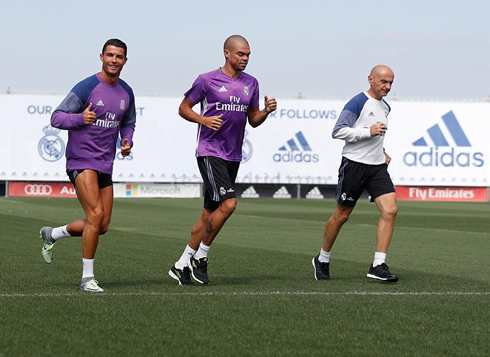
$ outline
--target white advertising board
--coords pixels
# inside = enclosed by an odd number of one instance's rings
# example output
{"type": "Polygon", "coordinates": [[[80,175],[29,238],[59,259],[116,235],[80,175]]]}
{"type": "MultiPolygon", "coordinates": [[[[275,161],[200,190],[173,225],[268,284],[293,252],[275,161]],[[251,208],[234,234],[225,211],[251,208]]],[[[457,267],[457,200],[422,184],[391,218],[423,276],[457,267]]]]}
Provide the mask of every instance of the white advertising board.
{"type": "Polygon", "coordinates": [[[385,141],[386,150],[393,160],[390,166],[390,173],[396,185],[457,186],[488,186],[490,175],[490,146],[486,137],[490,129],[490,103],[420,102],[391,102],[392,112],[389,119],[389,127],[385,141]]]}
{"type": "MultiPolygon", "coordinates": [[[[464,186],[487,186],[490,178],[489,164],[490,146],[486,144],[485,134],[489,131],[490,103],[390,101],[391,111],[385,142],[386,151],[393,158],[389,170],[396,185],[464,186]]],[[[236,181],[243,183],[269,183],[336,184],[343,141],[331,139],[331,132],[346,100],[327,100],[285,99],[278,98],[278,108],[258,129],[247,126],[243,149],[244,158],[236,181]]],[[[194,155],[197,126],[179,117],[177,109],[183,97],[144,97],[136,97],[137,119],[133,150],[130,156],[125,158],[118,154],[115,159],[113,180],[121,182],[148,182],[197,183],[202,182],[194,155]]],[[[64,152],[68,133],[50,128],[50,115],[65,96],[59,95],[40,95],[0,94],[0,119],[3,130],[0,134],[0,180],[29,181],[66,181],[64,152]]]]}
{"type": "Polygon", "coordinates": [[[114,197],[121,198],[197,198],[201,198],[202,185],[199,183],[182,183],[178,184],[170,183],[146,183],[130,184],[114,183],[114,197]]]}

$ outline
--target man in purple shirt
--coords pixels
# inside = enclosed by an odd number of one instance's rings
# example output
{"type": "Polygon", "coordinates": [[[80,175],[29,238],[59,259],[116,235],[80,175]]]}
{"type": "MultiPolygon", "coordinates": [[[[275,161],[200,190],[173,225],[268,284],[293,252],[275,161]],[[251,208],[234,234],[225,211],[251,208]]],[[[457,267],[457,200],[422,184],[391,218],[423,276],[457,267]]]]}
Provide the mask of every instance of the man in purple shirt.
{"type": "Polygon", "coordinates": [[[43,241],[42,255],[47,264],[51,264],[53,260],[53,246],[60,239],[73,236],[82,236],[83,260],[83,268],[81,290],[93,292],[104,292],[95,279],[93,271],[94,258],[98,243],[99,235],[107,232],[111,218],[113,203],[113,190],[112,175],[117,139],[120,134],[122,156],[129,156],[133,144],[132,139],[135,127],[136,115],[133,90],[119,76],[127,60],[127,45],[118,39],[110,39],[104,44],[100,58],[102,65],[101,72],[87,78],[76,85],[53,113],[50,124],[54,127],[68,130],[68,141],[66,153],[67,165],[67,173],[76,190],[77,197],[87,217],[57,228],[41,227],[40,234],[43,241]]]}
{"type": "Polygon", "coordinates": [[[201,217],[193,227],[190,240],[181,257],[172,267],[168,273],[182,285],[193,285],[190,275],[199,283],[208,284],[209,280],[207,275],[208,253],[211,244],[226,221],[236,209],[237,202],[234,186],[242,156],[242,147],[247,119],[252,128],[262,124],[270,113],[277,109],[276,99],[265,96],[265,108],[259,111],[259,86],[257,80],[244,72],[251,52],[247,40],[240,35],[232,35],[224,43],[225,66],[201,75],[196,79],[191,89],[187,91],[179,109],[179,115],[188,121],[198,123],[198,129],[196,155],[198,164],[205,186],[204,208],[201,217]],[[192,108],[198,103],[202,103],[200,114],[195,113],[192,108]]]}

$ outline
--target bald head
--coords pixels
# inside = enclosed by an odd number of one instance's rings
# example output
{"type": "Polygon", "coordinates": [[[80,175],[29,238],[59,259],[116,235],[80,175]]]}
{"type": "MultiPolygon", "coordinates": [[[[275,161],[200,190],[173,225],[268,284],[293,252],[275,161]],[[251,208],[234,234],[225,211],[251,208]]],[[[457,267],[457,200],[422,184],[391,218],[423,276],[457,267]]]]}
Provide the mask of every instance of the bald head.
{"type": "Polygon", "coordinates": [[[367,93],[374,98],[380,100],[390,92],[392,84],[394,80],[394,74],[392,70],[388,67],[384,65],[377,65],[372,69],[368,78],[370,84],[370,88],[367,93]]]}
{"type": "Polygon", "coordinates": [[[248,42],[243,36],[237,35],[233,35],[229,37],[225,41],[224,45],[224,49],[230,51],[232,51],[235,47],[237,45],[243,46],[250,47],[248,42]]]}
{"type": "Polygon", "coordinates": [[[390,75],[394,77],[394,73],[393,72],[388,66],[382,65],[377,65],[371,70],[370,75],[372,77],[376,77],[384,75],[390,75]]]}

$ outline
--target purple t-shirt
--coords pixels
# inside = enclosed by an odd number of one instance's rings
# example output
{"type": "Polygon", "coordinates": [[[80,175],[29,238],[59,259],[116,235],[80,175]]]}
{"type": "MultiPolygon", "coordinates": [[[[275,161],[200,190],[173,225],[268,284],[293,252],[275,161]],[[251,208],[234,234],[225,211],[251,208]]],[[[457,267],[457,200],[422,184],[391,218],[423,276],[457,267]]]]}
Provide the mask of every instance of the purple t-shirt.
{"type": "Polygon", "coordinates": [[[78,83],[67,96],[53,113],[51,119],[51,126],[58,128],[68,130],[68,142],[66,152],[67,170],[84,169],[90,169],[112,175],[117,139],[120,133],[121,141],[128,139],[129,144],[132,148],[132,139],[135,127],[136,115],[133,90],[120,78],[116,85],[110,85],[103,81],[97,73],[78,83]],[[91,111],[96,112],[96,121],[91,125],[84,124],[83,111],[92,103],[91,111]]]}
{"type": "Polygon", "coordinates": [[[226,75],[219,69],[200,75],[195,81],[193,85],[184,95],[194,104],[201,103],[201,116],[222,116],[223,123],[218,131],[212,130],[203,125],[199,125],[198,129],[197,140],[196,156],[212,156],[221,158],[225,160],[242,162],[242,147],[249,108],[259,108],[259,87],[258,82],[254,77],[243,72],[235,79],[226,75]]]}

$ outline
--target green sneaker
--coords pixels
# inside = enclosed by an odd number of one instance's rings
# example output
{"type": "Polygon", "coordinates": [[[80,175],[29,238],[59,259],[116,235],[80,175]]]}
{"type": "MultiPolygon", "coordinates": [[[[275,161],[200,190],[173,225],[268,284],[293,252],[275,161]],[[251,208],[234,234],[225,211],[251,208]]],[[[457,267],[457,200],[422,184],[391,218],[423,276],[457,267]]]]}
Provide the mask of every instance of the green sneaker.
{"type": "Polygon", "coordinates": [[[85,291],[94,292],[103,292],[104,290],[98,286],[98,281],[97,281],[93,278],[86,282],[82,282],[81,287],[80,285],[81,290],[85,291]]]}
{"type": "Polygon", "coordinates": [[[53,260],[53,248],[56,242],[56,241],[52,239],[51,235],[53,228],[49,227],[43,227],[40,231],[40,237],[43,241],[44,242],[43,247],[41,251],[43,258],[47,264],[51,264],[53,260]]]}

